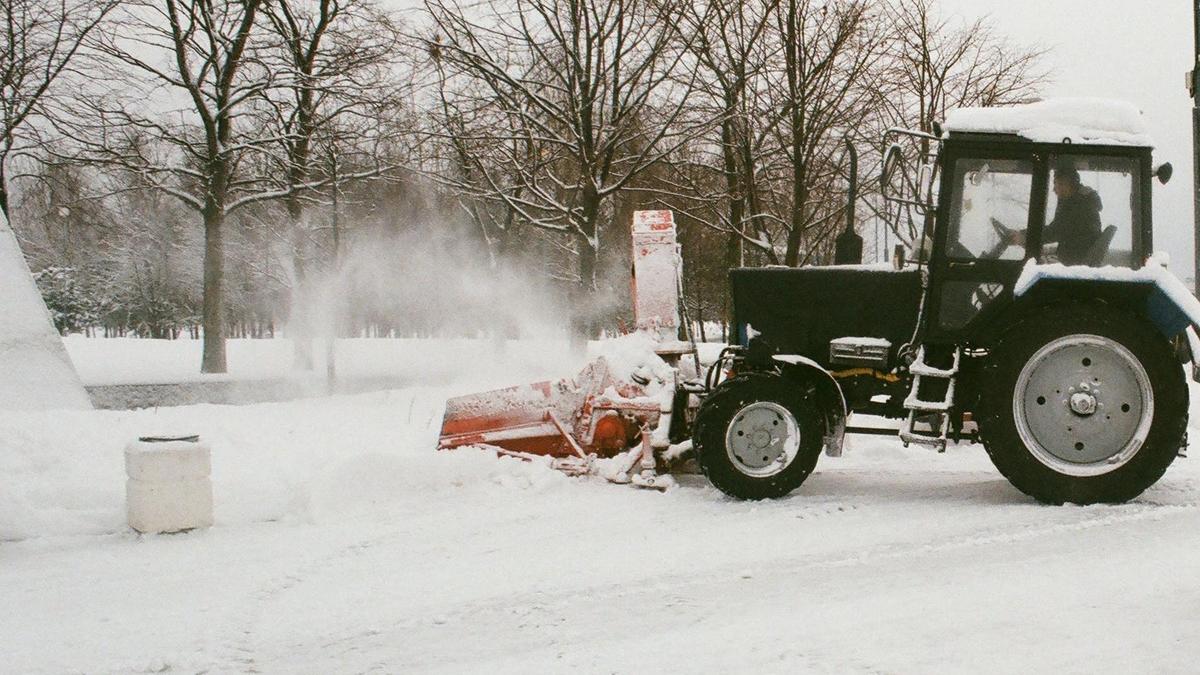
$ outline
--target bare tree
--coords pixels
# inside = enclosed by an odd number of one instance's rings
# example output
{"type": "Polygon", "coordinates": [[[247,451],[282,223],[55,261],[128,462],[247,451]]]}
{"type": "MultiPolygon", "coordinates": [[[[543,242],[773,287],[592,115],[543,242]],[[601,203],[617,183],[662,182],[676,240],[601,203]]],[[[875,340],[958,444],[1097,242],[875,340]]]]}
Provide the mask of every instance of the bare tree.
{"type": "MultiPolygon", "coordinates": [[[[858,138],[876,103],[886,35],[882,24],[865,2],[817,2],[813,0],[767,0],[733,7],[719,1],[695,6],[688,29],[698,34],[692,46],[704,73],[697,87],[725,113],[708,146],[720,150],[708,163],[723,176],[723,186],[696,183],[680,186],[679,192],[702,204],[727,203],[727,213],[713,212],[715,226],[738,236],[725,250],[729,267],[741,263],[740,244],[748,244],[768,262],[794,265],[823,260],[845,206],[846,167],[841,162],[844,138],[858,138]]],[[[675,181],[696,176],[676,163],[675,181]]],[[[685,155],[676,161],[695,161],[685,155]]],[[[703,155],[705,144],[697,145],[703,155]]]]}
{"type": "MultiPolygon", "coordinates": [[[[1043,61],[1047,51],[1040,47],[1015,44],[998,32],[993,22],[986,16],[970,22],[942,17],[936,0],[906,0],[885,6],[886,22],[892,26],[888,42],[887,87],[878,99],[879,128],[903,127],[931,133],[935,122],[944,120],[949,111],[959,107],[1008,105],[1034,100],[1049,78],[1043,61]]],[[[919,218],[889,218],[893,231],[910,248],[921,231],[919,218]]],[[[926,155],[930,152],[929,141],[921,141],[911,151],[913,155],[926,155]]]]}
{"type": "Polygon", "coordinates": [[[779,118],[763,107],[765,71],[778,55],[778,41],[766,39],[774,27],[772,19],[780,0],[738,4],[715,1],[691,3],[684,15],[686,29],[696,35],[690,46],[702,73],[695,84],[694,105],[704,105],[703,96],[716,109],[717,165],[722,184],[683,184],[693,173],[677,165],[676,174],[670,179],[683,193],[710,204],[707,214],[718,229],[728,232],[725,255],[726,267],[743,265],[743,247],[748,243],[764,253],[770,262],[779,262],[761,214],[760,162],[764,144],[770,137],[770,122],[779,118]]]}
{"type": "Polygon", "coordinates": [[[925,132],[931,131],[933,122],[943,120],[950,109],[967,106],[993,106],[1026,102],[1036,97],[1039,90],[1047,81],[1047,73],[1042,62],[1046,49],[1016,45],[998,33],[992,21],[986,16],[969,23],[940,16],[936,0],[909,0],[887,7],[888,22],[893,26],[889,47],[890,57],[889,78],[899,95],[888,97],[886,110],[895,121],[925,132]]]}
{"type": "Polygon", "coordinates": [[[569,235],[578,253],[578,286],[585,295],[597,290],[597,254],[612,198],[694,134],[695,126],[682,124],[688,104],[686,91],[694,76],[677,77],[687,66],[685,55],[691,37],[678,31],[681,3],[638,0],[526,0],[513,5],[495,0],[463,6],[455,0],[426,0],[435,31],[425,44],[445,73],[449,117],[474,123],[466,129],[443,125],[443,132],[465,146],[486,148],[486,153],[459,153],[472,179],[459,181],[454,187],[512,210],[517,219],[532,226],[569,235]]]}
{"type": "Polygon", "coordinates": [[[0,211],[9,217],[8,160],[19,148],[19,134],[35,117],[44,111],[44,100],[51,92],[52,86],[68,68],[88,36],[118,3],[114,0],[100,2],[79,0],[0,0],[0,21],[4,22],[0,36],[0,160],[0,211]]]}
{"type": "Polygon", "coordinates": [[[793,267],[809,259],[802,251],[802,243],[825,241],[836,226],[836,219],[844,213],[835,197],[834,183],[841,180],[835,159],[840,151],[840,136],[858,127],[867,116],[873,91],[868,78],[880,60],[883,34],[864,1],[819,3],[812,0],[784,0],[776,13],[777,33],[782,42],[784,74],[778,90],[781,96],[777,105],[785,121],[779,127],[780,144],[790,161],[792,194],[784,263],[793,267]]]}
{"type": "Polygon", "coordinates": [[[241,159],[262,147],[264,140],[245,137],[236,130],[238,115],[258,93],[274,84],[272,75],[252,53],[251,39],[263,0],[138,0],[123,2],[116,20],[103,30],[94,31],[88,44],[98,56],[92,63],[94,78],[119,89],[113,96],[85,96],[74,103],[84,111],[67,133],[83,148],[88,161],[118,166],[138,173],[148,186],[171,195],[202,216],[205,234],[202,373],[226,372],[224,272],[225,215],[247,203],[279,196],[261,188],[261,179],[236,175],[241,159]],[[143,133],[150,136],[149,143],[142,140],[143,133]]]}
{"type": "MultiPolygon", "coordinates": [[[[336,136],[358,135],[378,149],[402,128],[392,123],[404,107],[396,77],[401,54],[399,29],[395,21],[370,0],[320,0],[315,3],[281,0],[268,6],[265,12],[277,43],[268,64],[276,73],[289,73],[285,85],[262,91],[261,121],[277,140],[278,152],[267,157],[280,162],[269,174],[277,177],[290,225],[292,260],[292,333],[296,366],[306,370],[312,368],[311,328],[307,310],[307,289],[314,230],[307,218],[307,205],[322,198],[317,189],[331,176],[314,170],[313,148],[319,135],[336,136]]],[[[359,162],[353,171],[338,173],[338,184],[381,177],[396,166],[377,155],[374,162],[359,162]]],[[[354,141],[360,155],[365,143],[354,141]]],[[[345,138],[336,147],[352,144],[345,138]]]]}

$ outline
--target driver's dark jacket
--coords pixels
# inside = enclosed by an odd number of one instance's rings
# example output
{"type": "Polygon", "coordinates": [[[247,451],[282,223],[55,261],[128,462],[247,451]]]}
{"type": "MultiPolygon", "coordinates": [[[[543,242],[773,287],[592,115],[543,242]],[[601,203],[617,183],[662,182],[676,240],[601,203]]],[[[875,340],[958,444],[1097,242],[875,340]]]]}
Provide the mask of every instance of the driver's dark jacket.
{"type": "Polygon", "coordinates": [[[1100,196],[1094,189],[1086,186],[1079,186],[1073,195],[1058,202],[1053,219],[1043,230],[1042,237],[1044,243],[1058,242],[1057,258],[1064,264],[1071,265],[1087,264],[1087,254],[1094,242],[1100,237],[1101,229],[1100,212],[1103,208],[1100,196]]]}

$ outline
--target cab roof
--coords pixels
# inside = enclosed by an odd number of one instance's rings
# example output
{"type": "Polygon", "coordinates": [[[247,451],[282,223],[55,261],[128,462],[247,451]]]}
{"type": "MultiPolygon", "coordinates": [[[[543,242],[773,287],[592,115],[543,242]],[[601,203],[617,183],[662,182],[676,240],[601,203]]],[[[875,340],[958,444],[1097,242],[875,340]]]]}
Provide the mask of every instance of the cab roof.
{"type": "Polygon", "coordinates": [[[1138,108],[1126,102],[1100,98],[1062,98],[1010,106],[982,108],[961,108],[950,112],[943,127],[947,134],[981,134],[1014,136],[1038,143],[1063,143],[1111,146],[1153,147],[1153,143],[1147,131],[1143,114],[1138,108]]]}

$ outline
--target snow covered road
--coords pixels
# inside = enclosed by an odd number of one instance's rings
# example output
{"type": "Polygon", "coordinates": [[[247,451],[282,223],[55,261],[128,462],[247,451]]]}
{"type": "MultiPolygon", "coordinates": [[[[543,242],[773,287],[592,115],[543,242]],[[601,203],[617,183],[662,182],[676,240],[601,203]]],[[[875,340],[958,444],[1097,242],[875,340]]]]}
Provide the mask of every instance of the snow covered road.
{"type": "Polygon", "coordinates": [[[767,672],[1195,672],[1200,653],[1193,636],[1200,627],[1200,463],[1179,459],[1156,486],[1133,504],[1079,508],[1038,506],[1007,485],[978,446],[960,446],[940,455],[883,438],[852,438],[843,459],[822,458],[816,474],[792,497],[769,503],[732,502],[693,475],[665,494],[564,477],[543,467],[472,451],[436,453],[431,450],[446,389],[417,388],[372,394],[240,407],[200,406],[153,411],[80,413],[57,426],[31,415],[1,419],[25,441],[2,441],[0,477],[0,563],[0,671],[17,673],[260,672],[767,672]],[[120,440],[151,425],[170,428],[185,422],[213,443],[218,525],[209,531],[141,538],[121,529],[120,440]],[[18,454],[35,440],[61,449],[63,455],[18,454]]]}
{"type": "Polygon", "coordinates": [[[940,457],[876,441],[840,460],[828,460],[800,493],[779,502],[752,504],[729,501],[694,477],[667,495],[563,478],[537,467],[476,456],[456,463],[466,476],[458,486],[448,473],[426,477],[423,491],[387,472],[405,470],[404,462],[364,456],[329,483],[328,510],[314,520],[225,526],[187,535],[139,538],[129,534],[29,540],[0,547],[0,596],[9,611],[0,624],[0,646],[10,672],[451,672],[564,670],[635,672],[648,670],[882,672],[946,671],[1191,672],[1199,655],[1191,636],[1200,627],[1199,474],[1183,459],[1144,499],[1121,507],[1055,508],[1031,504],[994,473],[978,448],[962,448],[940,457]]]}

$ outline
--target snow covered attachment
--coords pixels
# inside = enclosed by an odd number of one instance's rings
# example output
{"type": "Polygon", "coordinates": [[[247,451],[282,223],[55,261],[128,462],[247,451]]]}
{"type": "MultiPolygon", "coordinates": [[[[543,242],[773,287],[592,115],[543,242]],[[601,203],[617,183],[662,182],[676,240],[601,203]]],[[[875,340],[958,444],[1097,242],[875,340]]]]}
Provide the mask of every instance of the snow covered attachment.
{"type": "Polygon", "coordinates": [[[605,358],[600,358],[592,362],[574,378],[539,382],[453,398],[448,400],[439,443],[440,449],[482,444],[498,447],[510,453],[584,458],[591,454],[609,455],[624,448],[640,435],[639,416],[647,422],[661,412],[657,400],[647,399],[637,384],[615,381],[605,358]]]}
{"type": "Polygon", "coordinates": [[[633,298],[638,333],[627,338],[636,350],[647,352],[626,368],[616,368],[603,356],[592,361],[576,377],[534,383],[448,399],[438,449],[450,449],[466,446],[489,446],[504,454],[529,459],[549,456],[555,467],[570,474],[600,474],[611,481],[658,489],[669,487],[673,481],[658,474],[659,458],[672,453],[669,434],[680,376],[674,366],[683,354],[695,352],[692,343],[677,337],[682,324],[679,303],[680,260],[671,211],[638,211],[633,220],[633,298]]]}
{"type": "Polygon", "coordinates": [[[597,473],[615,482],[658,488],[669,487],[669,479],[658,475],[655,450],[667,450],[674,393],[674,377],[663,383],[661,368],[657,374],[643,367],[632,375],[638,382],[615,377],[607,359],[601,357],[593,361],[575,377],[536,383],[458,397],[448,400],[438,449],[450,449],[466,446],[490,446],[502,454],[527,459],[549,456],[555,468],[574,475],[597,473]]]}

